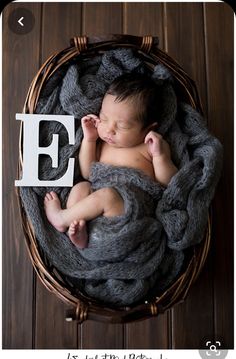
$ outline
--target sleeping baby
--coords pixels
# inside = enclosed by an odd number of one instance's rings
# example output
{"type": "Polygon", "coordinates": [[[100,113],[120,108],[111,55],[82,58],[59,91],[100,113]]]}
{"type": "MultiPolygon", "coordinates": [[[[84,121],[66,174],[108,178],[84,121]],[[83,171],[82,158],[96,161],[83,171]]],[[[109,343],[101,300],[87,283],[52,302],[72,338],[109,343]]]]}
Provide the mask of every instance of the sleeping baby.
{"type": "MultiPolygon", "coordinates": [[[[89,179],[90,168],[94,162],[100,162],[114,166],[138,169],[155,181],[163,186],[167,186],[172,177],[176,174],[177,169],[171,159],[169,144],[163,139],[161,135],[154,131],[158,125],[158,118],[160,117],[161,99],[159,88],[152,79],[142,74],[130,73],[121,76],[114,80],[108,89],[104,97],[99,115],[90,114],[82,118],[81,122],[84,136],[81,145],[79,155],[80,170],[84,179],[89,179]]],[[[93,191],[89,180],[76,184],[72,189],[67,200],[66,209],[62,209],[60,201],[56,193],[52,192],[46,194],[44,202],[46,214],[49,221],[58,231],[67,233],[71,241],[80,249],[87,247],[88,241],[86,222],[99,216],[114,217],[124,214],[124,202],[120,194],[113,187],[106,187],[93,191]]]]}

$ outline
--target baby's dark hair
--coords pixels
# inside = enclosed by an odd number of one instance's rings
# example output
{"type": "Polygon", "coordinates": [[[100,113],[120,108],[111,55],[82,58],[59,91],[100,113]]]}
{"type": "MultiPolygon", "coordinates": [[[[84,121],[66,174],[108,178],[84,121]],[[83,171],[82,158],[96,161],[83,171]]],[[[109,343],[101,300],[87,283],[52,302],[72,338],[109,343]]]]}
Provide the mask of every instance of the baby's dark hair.
{"type": "Polygon", "coordinates": [[[124,74],[115,79],[110,85],[106,93],[115,96],[117,102],[128,101],[135,104],[135,107],[137,111],[137,119],[143,124],[143,128],[147,127],[153,123],[159,121],[160,114],[161,108],[161,91],[159,86],[147,75],[136,73],[127,73],[129,74],[124,74]]]}

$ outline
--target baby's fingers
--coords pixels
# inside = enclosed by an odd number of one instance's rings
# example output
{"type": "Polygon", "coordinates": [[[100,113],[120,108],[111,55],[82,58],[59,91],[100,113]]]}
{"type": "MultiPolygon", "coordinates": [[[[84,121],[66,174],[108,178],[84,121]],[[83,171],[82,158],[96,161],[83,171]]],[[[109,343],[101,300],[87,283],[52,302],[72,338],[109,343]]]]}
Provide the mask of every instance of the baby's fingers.
{"type": "Polygon", "coordinates": [[[148,133],[145,138],[144,142],[145,144],[150,143],[152,143],[154,139],[154,137],[152,133],[148,133]]]}
{"type": "Polygon", "coordinates": [[[91,122],[91,118],[87,116],[83,117],[81,120],[81,124],[84,125],[89,124],[87,123],[91,122]]]}
{"type": "Polygon", "coordinates": [[[155,142],[159,142],[163,141],[163,138],[161,134],[160,136],[160,134],[153,131],[151,131],[146,135],[145,139],[145,143],[155,142]]]}
{"type": "Polygon", "coordinates": [[[89,114],[85,117],[89,117],[95,120],[98,119],[98,116],[94,114],[89,114]]]}
{"type": "Polygon", "coordinates": [[[98,125],[101,121],[99,117],[98,117],[94,120],[94,124],[97,129],[98,125]]]}
{"type": "Polygon", "coordinates": [[[92,122],[96,120],[97,119],[99,118],[95,115],[91,114],[88,115],[84,116],[81,120],[82,123],[86,123],[87,121],[87,123],[92,121],[92,122]]]}

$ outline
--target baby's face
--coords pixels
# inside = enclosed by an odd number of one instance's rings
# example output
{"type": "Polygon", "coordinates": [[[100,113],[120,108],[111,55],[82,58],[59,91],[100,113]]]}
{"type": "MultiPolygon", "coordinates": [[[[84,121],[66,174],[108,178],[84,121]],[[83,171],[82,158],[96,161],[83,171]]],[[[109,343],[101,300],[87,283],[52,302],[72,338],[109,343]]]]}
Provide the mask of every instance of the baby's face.
{"type": "Polygon", "coordinates": [[[141,122],[137,120],[137,116],[135,110],[134,105],[126,101],[115,102],[116,97],[112,95],[107,94],[104,98],[99,116],[100,120],[101,120],[97,128],[99,136],[102,140],[106,142],[110,145],[114,147],[132,147],[137,145],[143,142],[147,131],[143,131],[141,122]]]}

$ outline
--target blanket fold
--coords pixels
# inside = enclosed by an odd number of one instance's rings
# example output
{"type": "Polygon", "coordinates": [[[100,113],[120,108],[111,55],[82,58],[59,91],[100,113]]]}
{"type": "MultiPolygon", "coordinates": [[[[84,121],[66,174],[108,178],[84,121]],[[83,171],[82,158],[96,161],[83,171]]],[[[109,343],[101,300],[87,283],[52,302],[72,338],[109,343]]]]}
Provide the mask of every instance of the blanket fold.
{"type": "MultiPolygon", "coordinates": [[[[174,89],[174,80],[168,70],[161,64],[156,65],[152,73],[140,59],[138,53],[133,50],[121,48],[109,51],[94,58],[89,58],[82,62],[69,64],[51,77],[42,92],[37,107],[37,113],[58,114],[73,114],[76,119],[76,145],[68,146],[67,135],[63,127],[54,122],[41,125],[40,144],[46,147],[50,142],[52,133],[59,133],[60,139],[59,167],[52,170],[50,158],[41,158],[39,171],[41,179],[56,179],[63,175],[67,167],[69,157],[77,156],[82,139],[82,130],[80,124],[81,117],[88,113],[98,113],[105,91],[112,80],[125,72],[134,71],[144,73],[152,77],[163,90],[163,105],[162,116],[159,120],[159,131],[170,144],[173,160],[179,170],[165,189],[139,170],[96,162],[92,166],[89,180],[94,190],[106,187],[115,188],[124,200],[125,214],[111,218],[99,217],[87,223],[89,236],[89,247],[80,251],[71,243],[66,234],[57,232],[48,222],[44,212],[43,200],[46,192],[53,190],[57,192],[64,207],[70,188],[55,188],[25,187],[20,188],[20,195],[27,215],[33,226],[37,240],[41,249],[53,265],[82,291],[91,297],[113,305],[130,305],[147,297],[151,293],[160,293],[168,287],[181,272],[186,255],[186,250],[202,241],[207,222],[209,205],[213,197],[222,167],[222,147],[219,141],[209,133],[204,120],[191,106],[177,101],[174,89]]],[[[74,183],[83,180],[77,162],[74,183]]]]}

